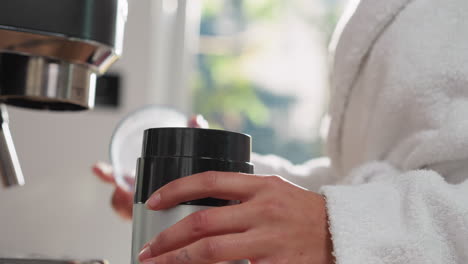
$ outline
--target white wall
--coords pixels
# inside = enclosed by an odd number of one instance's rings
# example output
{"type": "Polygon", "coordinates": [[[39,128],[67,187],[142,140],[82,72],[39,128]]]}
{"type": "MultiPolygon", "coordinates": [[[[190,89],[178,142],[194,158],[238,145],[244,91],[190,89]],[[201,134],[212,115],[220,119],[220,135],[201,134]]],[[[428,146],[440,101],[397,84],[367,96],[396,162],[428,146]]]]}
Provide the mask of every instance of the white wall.
{"type": "Polygon", "coordinates": [[[100,182],[91,174],[90,167],[96,160],[108,160],[108,145],[112,131],[117,122],[130,110],[152,101],[148,99],[150,84],[149,52],[153,45],[148,41],[151,37],[151,0],[136,0],[129,3],[130,10],[125,39],[124,56],[112,70],[123,73],[124,102],[122,108],[116,111],[99,110],[81,113],[58,113],[30,111],[10,108],[10,125],[27,184],[23,187],[11,189],[0,189],[0,257],[12,257],[32,254],[53,257],[64,257],[109,259],[112,264],[129,263],[131,236],[131,224],[116,217],[109,205],[112,188],[100,182]]]}

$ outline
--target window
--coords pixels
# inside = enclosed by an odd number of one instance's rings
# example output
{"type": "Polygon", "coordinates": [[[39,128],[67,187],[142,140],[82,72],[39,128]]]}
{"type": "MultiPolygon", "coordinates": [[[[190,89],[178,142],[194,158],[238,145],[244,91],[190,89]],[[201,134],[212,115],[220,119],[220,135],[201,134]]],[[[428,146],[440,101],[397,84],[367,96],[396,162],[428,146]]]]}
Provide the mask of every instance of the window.
{"type": "Polygon", "coordinates": [[[197,72],[192,82],[193,112],[200,113],[206,117],[212,126],[247,133],[253,136],[253,151],[262,154],[273,153],[287,158],[296,164],[320,155],[322,150],[319,134],[319,125],[327,106],[328,83],[327,44],[339,14],[340,2],[335,0],[204,0],[201,20],[199,52],[197,56],[197,72]]]}

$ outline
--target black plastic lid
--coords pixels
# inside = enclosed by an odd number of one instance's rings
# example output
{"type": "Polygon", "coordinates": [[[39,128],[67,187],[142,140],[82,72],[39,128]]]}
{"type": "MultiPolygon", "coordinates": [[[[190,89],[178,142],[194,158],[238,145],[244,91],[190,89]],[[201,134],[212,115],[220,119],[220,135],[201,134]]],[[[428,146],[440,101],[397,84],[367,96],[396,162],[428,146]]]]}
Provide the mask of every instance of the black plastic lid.
{"type": "MultiPolygon", "coordinates": [[[[247,135],[228,131],[192,128],[155,128],[146,130],[144,134],[142,156],[138,161],[136,175],[135,203],[145,203],[151,194],[168,183],[177,179],[198,173],[209,171],[215,171],[253,173],[254,167],[250,162],[251,142],[251,137],[247,135]]],[[[208,198],[198,200],[188,201],[181,204],[192,205],[219,206],[229,205],[230,201],[208,198]]]]}
{"type": "Polygon", "coordinates": [[[192,157],[216,159],[220,160],[240,162],[250,162],[251,144],[251,137],[245,134],[238,133],[220,130],[192,128],[155,128],[145,130],[142,153],[142,157],[192,157]]]}
{"type": "MultiPolygon", "coordinates": [[[[209,171],[238,172],[243,173],[253,173],[254,169],[253,164],[248,162],[241,162],[223,161],[218,159],[189,157],[147,157],[138,159],[137,166],[135,195],[134,204],[145,203],[150,196],[157,190],[172,181],[198,173],[209,171]]],[[[222,206],[228,205],[230,201],[211,198],[188,201],[181,203],[187,205],[222,206]]]]}

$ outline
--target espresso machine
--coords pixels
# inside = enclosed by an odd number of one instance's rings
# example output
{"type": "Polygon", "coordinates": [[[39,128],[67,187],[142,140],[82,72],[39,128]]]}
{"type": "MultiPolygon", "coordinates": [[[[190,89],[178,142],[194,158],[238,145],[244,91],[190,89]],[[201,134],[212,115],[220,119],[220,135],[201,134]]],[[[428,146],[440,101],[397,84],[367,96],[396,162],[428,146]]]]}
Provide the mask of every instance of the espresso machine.
{"type": "Polygon", "coordinates": [[[0,177],[2,185],[8,187],[21,185],[25,182],[10,131],[7,109],[8,105],[40,110],[61,111],[80,111],[92,109],[94,105],[96,82],[96,78],[105,72],[120,56],[122,51],[124,32],[128,9],[127,0],[49,0],[45,1],[29,0],[0,0],[0,132],[0,177]]]}

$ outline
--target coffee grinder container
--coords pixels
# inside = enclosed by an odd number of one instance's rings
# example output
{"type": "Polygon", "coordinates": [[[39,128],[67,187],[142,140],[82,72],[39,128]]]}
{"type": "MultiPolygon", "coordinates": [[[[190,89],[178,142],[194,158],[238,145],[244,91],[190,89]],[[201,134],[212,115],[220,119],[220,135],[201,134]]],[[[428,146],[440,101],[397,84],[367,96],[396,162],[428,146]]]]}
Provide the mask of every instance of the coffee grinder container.
{"type": "MultiPolygon", "coordinates": [[[[184,202],[173,208],[161,211],[153,211],[146,208],[145,203],[151,194],[166,184],[177,179],[198,173],[210,171],[253,173],[254,166],[250,163],[251,145],[251,137],[243,134],[219,130],[191,128],[157,128],[145,130],[144,134],[142,154],[137,163],[136,180],[136,186],[133,215],[132,264],[138,264],[138,255],[142,247],[154,237],[161,232],[190,214],[200,210],[216,207],[230,205],[232,201],[209,198],[184,202]]],[[[248,263],[245,259],[229,263],[248,263]]]]}

